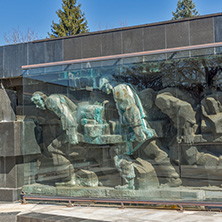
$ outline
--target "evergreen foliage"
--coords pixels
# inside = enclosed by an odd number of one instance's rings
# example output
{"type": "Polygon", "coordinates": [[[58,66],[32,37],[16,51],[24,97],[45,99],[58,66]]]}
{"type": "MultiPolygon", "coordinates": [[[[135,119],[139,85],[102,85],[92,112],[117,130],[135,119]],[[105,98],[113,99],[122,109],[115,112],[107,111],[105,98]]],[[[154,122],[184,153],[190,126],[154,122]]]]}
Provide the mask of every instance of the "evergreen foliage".
{"type": "Polygon", "coordinates": [[[77,4],[77,0],[61,0],[63,1],[62,5],[62,9],[59,9],[56,13],[59,18],[59,22],[58,24],[53,21],[52,23],[51,30],[52,33],[48,33],[49,37],[52,38],[58,37],[67,36],[88,32],[87,20],[86,19],[83,12],[80,10],[81,4],[77,4]]]}
{"type": "Polygon", "coordinates": [[[172,12],[173,16],[173,20],[179,19],[192,17],[200,15],[199,14],[199,12],[194,8],[196,7],[194,2],[191,0],[178,0],[177,7],[175,12],[172,12]]]}

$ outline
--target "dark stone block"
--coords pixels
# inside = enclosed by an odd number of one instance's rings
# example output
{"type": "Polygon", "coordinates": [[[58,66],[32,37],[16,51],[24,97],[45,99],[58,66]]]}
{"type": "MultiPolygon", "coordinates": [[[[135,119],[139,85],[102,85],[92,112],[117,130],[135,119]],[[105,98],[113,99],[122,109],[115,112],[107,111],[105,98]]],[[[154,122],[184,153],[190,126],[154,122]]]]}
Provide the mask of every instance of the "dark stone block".
{"type": "Polygon", "coordinates": [[[20,199],[20,197],[21,189],[19,188],[12,189],[8,188],[0,188],[0,201],[7,201],[12,202],[20,199]]]}
{"type": "Polygon", "coordinates": [[[102,56],[106,56],[110,55],[121,54],[121,32],[112,32],[110,33],[105,33],[101,35],[102,47],[102,56]]]}
{"type": "Polygon", "coordinates": [[[16,96],[15,92],[14,92],[10,90],[5,91],[7,90],[0,89],[0,99],[1,103],[0,110],[0,121],[14,121],[15,119],[15,109],[14,111],[16,104],[16,96]]]}
{"type": "Polygon", "coordinates": [[[122,31],[122,40],[123,52],[121,53],[126,53],[139,52],[143,51],[143,28],[137,28],[139,29],[135,29],[122,31]]]}
{"type": "Polygon", "coordinates": [[[145,27],[144,30],[144,51],[154,50],[158,49],[162,49],[166,48],[165,42],[165,25],[160,25],[162,26],[155,26],[145,27]]]}
{"type": "Polygon", "coordinates": [[[3,76],[3,47],[0,47],[0,78],[4,77],[3,76]]]}
{"type": "MultiPolygon", "coordinates": [[[[17,151],[21,150],[22,155],[26,156],[27,155],[39,154],[41,153],[40,148],[37,143],[35,132],[36,134],[35,128],[36,126],[34,122],[32,121],[24,121],[22,127],[22,131],[20,127],[21,126],[15,127],[15,135],[18,136],[15,141],[19,141],[19,136],[21,135],[21,137],[20,141],[22,141],[20,146],[15,146],[15,150],[17,151]],[[20,134],[19,132],[20,130],[20,134]]],[[[17,144],[19,142],[15,143],[17,144]]],[[[17,154],[16,152],[15,154],[17,154]]]]}
{"type": "Polygon", "coordinates": [[[7,212],[1,213],[0,211],[0,221],[1,221],[4,222],[2,221],[9,222],[15,222],[16,221],[16,217],[18,213],[21,213],[18,211],[16,212],[7,212]]]}
{"type": "Polygon", "coordinates": [[[22,215],[18,215],[16,218],[16,221],[19,222],[31,222],[30,218],[28,217],[26,217],[22,215]]]}
{"type": "Polygon", "coordinates": [[[66,60],[81,59],[82,57],[82,52],[81,47],[82,43],[81,41],[81,37],[77,37],[75,38],[71,38],[62,40],[64,41],[64,60],[66,60]]]}
{"type": "Polygon", "coordinates": [[[18,121],[14,122],[0,122],[0,156],[6,157],[7,156],[14,156],[27,155],[36,154],[40,153],[40,149],[36,141],[35,134],[35,125],[33,121],[29,121],[21,122],[18,121]]]}
{"type": "MultiPolygon", "coordinates": [[[[17,185],[17,175],[18,177],[17,173],[16,158],[14,157],[7,157],[9,158],[5,158],[5,177],[6,181],[4,182],[6,182],[5,187],[10,188],[15,188],[19,187],[17,185]]],[[[21,176],[23,176],[22,174],[21,176]]]]}
{"type": "Polygon", "coordinates": [[[15,221],[20,222],[31,222],[30,218],[26,217],[23,217],[23,215],[20,215],[16,217],[18,219],[15,221]]]}
{"type": "MultiPolygon", "coordinates": [[[[0,160],[0,187],[9,188],[16,188],[21,187],[24,183],[24,167],[22,163],[19,163],[18,157],[1,157],[0,160]]],[[[1,197],[0,199],[1,201],[1,197]]]]}
{"type": "MultiPolygon", "coordinates": [[[[0,150],[0,156],[14,156],[14,122],[0,122],[0,145],[1,143],[0,150]]],[[[20,141],[15,141],[18,142],[20,141]]]]}
{"type": "MultiPolygon", "coordinates": [[[[22,161],[22,163],[18,163],[18,158],[20,158],[23,162],[23,157],[16,157],[16,165],[17,163],[16,167],[17,181],[16,187],[18,188],[21,187],[25,184],[25,165],[22,161]]],[[[30,178],[29,180],[31,182],[32,182],[30,178]]],[[[32,164],[34,163],[29,163],[32,164]]]]}
{"type": "Polygon", "coordinates": [[[63,61],[63,40],[52,40],[54,41],[49,41],[45,42],[45,61],[43,62],[49,63],[47,62],[52,62],[63,61]]]}
{"type": "Polygon", "coordinates": [[[167,48],[171,48],[184,46],[188,46],[189,44],[189,23],[187,22],[179,22],[177,23],[173,23],[166,25],[166,32],[167,48]]]}
{"type": "Polygon", "coordinates": [[[14,112],[15,113],[16,112],[17,100],[17,96],[18,92],[16,91],[5,89],[7,90],[5,90],[10,101],[10,105],[12,109],[14,112]]]}
{"type": "MultiPolygon", "coordinates": [[[[23,151],[25,144],[24,140],[26,137],[26,131],[23,131],[23,127],[25,130],[25,124],[24,126],[22,122],[14,122],[13,127],[14,127],[13,132],[14,136],[13,134],[14,140],[14,148],[13,146],[14,152],[14,156],[17,156],[24,155],[23,152],[23,151]],[[24,139],[23,137],[24,134],[24,139]]],[[[32,138],[33,138],[32,133],[34,131],[30,131],[29,134],[31,137],[32,138]]],[[[11,154],[6,152],[6,156],[11,156],[9,155],[11,154]]],[[[32,141],[35,142],[35,141],[36,140],[32,141]]]]}
{"type": "Polygon", "coordinates": [[[214,17],[214,22],[215,38],[215,42],[221,42],[222,40],[222,16],[217,16],[219,17],[214,17]]]}
{"type": "Polygon", "coordinates": [[[212,17],[210,18],[206,18],[194,20],[192,20],[188,23],[190,23],[190,45],[203,44],[209,43],[213,43],[214,41],[214,21],[212,17]]]}
{"type": "Polygon", "coordinates": [[[5,187],[5,181],[6,183],[5,179],[6,181],[5,176],[5,163],[4,165],[5,162],[3,157],[0,157],[0,187],[5,187]]]}
{"type": "Polygon", "coordinates": [[[102,55],[102,49],[101,38],[102,36],[98,34],[96,35],[83,36],[81,39],[81,40],[82,58],[86,58],[97,57],[102,55]]]}
{"type": "Polygon", "coordinates": [[[3,77],[9,77],[18,76],[22,75],[23,72],[21,66],[27,64],[27,43],[21,43],[23,44],[12,45],[8,45],[3,47],[3,54],[4,58],[3,63],[3,77]]]}

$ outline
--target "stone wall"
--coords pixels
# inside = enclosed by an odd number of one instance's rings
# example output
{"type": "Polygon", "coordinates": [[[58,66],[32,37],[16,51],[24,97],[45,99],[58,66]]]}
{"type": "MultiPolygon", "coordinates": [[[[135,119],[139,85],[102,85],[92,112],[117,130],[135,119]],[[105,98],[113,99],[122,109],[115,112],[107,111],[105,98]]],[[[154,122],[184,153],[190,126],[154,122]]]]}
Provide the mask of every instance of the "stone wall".
{"type": "Polygon", "coordinates": [[[18,106],[18,97],[17,95],[18,91],[14,91],[10,89],[0,88],[0,99],[1,103],[0,110],[0,201],[14,201],[20,198],[21,187],[26,183],[24,180],[24,171],[32,168],[36,163],[36,158],[40,151],[39,147],[35,142],[33,147],[33,141],[35,141],[34,134],[34,128],[35,124],[32,122],[24,122],[20,120],[16,114],[16,109],[18,106]],[[23,135],[25,135],[27,134],[23,141],[23,135]],[[28,156],[24,160],[24,155],[28,156]],[[26,143],[23,143],[25,139],[26,143]]]}
{"type": "Polygon", "coordinates": [[[169,48],[201,44],[218,42],[222,41],[222,27],[221,23],[222,17],[222,13],[203,16],[175,21],[169,21],[150,24],[102,31],[55,39],[46,39],[27,43],[12,45],[8,45],[0,47],[0,78],[18,76],[22,75],[21,65],[26,65],[77,59],[104,56],[128,53],[145,51],[169,48]]]}

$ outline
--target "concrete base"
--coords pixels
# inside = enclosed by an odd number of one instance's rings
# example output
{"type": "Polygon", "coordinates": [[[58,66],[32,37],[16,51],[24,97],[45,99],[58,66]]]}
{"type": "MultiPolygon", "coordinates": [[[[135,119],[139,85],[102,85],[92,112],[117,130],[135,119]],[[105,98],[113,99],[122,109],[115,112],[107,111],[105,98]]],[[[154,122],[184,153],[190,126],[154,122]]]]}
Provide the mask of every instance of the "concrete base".
{"type": "Polygon", "coordinates": [[[200,187],[202,188],[194,187],[160,187],[158,188],[154,187],[150,187],[150,189],[144,190],[120,190],[112,188],[104,187],[96,187],[92,188],[82,187],[57,187],[38,184],[34,184],[30,185],[23,186],[23,191],[25,195],[46,196],[74,197],[95,198],[121,199],[153,200],[178,201],[209,201],[222,202],[222,189],[217,187],[200,187]]]}
{"type": "Polygon", "coordinates": [[[42,222],[55,222],[53,221],[64,222],[62,221],[67,222],[94,222],[105,221],[103,220],[95,220],[79,218],[63,216],[46,214],[36,213],[35,212],[33,213],[21,214],[17,216],[17,222],[37,222],[35,221],[42,222]]]}
{"type": "MultiPolygon", "coordinates": [[[[31,203],[27,204],[15,203],[0,203],[0,207],[1,211],[0,216],[0,221],[9,222],[16,222],[16,214],[17,216],[17,221],[28,222],[41,222],[43,217],[48,220],[43,221],[52,221],[49,216],[64,216],[59,220],[62,221],[66,221],[81,222],[91,222],[100,221],[121,222],[125,221],[136,222],[145,222],[149,221],[168,222],[176,221],[189,222],[193,221],[210,222],[208,221],[221,222],[222,220],[222,215],[219,211],[220,209],[215,210],[211,211],[196,211],[201,208],[195,208],[192,212],[190,207],[186,208],[184,212],[178,212],[178,208],[171,208],[162,206],[161,208],[157,209],[151,209],[148,207],[139,207],[133,206],[129,207],[128,208],[126,204],[124,209],[119,209],[120,205],[109,205],[109,207],[105,206],[97,205],[90,205],[90,207],[86,207],[86,205],[67,207],[62,204],[48,204],[31,203]],[[66,220],[60,220],[64,217],[66,217],[66,220]],[[45,217],[44,214],[49,215],[45,217]],[[32,217],[32,220],[29,218],[32,217]],[[23,220],[19,219],[22,218],[23,220]]],[[[53,222],[54,221],[58,221],[53,218],[53,222]]]]}

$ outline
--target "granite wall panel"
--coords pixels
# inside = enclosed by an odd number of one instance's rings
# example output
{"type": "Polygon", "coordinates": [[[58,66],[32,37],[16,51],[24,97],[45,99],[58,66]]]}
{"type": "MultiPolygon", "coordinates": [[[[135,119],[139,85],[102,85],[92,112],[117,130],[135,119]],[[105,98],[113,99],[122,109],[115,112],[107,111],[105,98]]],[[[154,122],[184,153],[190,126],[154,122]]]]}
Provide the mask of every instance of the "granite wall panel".
{"type": "Polygon", "coordinates": [[[162,49],[166,48],[165,39],[165,25],[160,25],[162,26],[157,26],[145,27],[144,30],[144,51],[154,50],[158,49],[162,49]]]}
{"type": "Polygon", "coordinates": [[[173,23],[166,25],[166,47],[169,48],[180,47],[184,46],[188,46],[189,44],[189,22],[184,22],[173,23]]]}
{"type": "Polygon", "coordinates": [[[192,20],[189,22],[190,26],[190,45],[196,45],[200,44],[213,43],[214,41],[214,20],[211,16],[211,18],[204,18],[200,19],[192,20]]]}
{"type": "Polygon", "coordinates": [[[23,44],[12,45],[8,45],[3,47],[3,77],[9,77],[18,76],[22,75],[22,70],[21,66],[27,64],[27,43],[23,43],[23,44]]]}
{"type": "Polygon", "coordinates": [[[35,64],[44,63],[46,61],[45,58],[45,42],[30,42],[28,45],[28,63],[26,64],[35,64]]]}
{"type": "Polygon", "coordinates": [[[45,63],[52,62],[62,61],[63,59],[63,40],[55,40],[53,41],[49,41],[45,42],[45,51],[44,49],[45,57],[45,61],[44,61],[45,63]]]}
{"type": "Polygon", "coordinates": [[[102,55],[102,49],[101,38],[102,38],[101,34],[99,34],[95,35],[83,36],[81,38],[81,44],[82,58],[86,58],[97,57],[102,55]]]}
{"type": "Polygon", "coordinates": [[[63,40],[64,44],[64,49],[63,47],[64,55],[64,60],[66,60],[81,59],[82,57],[81,42],[81,38],[76,37],[74,38],[65,39],[63,40]]]}
{"type": "Polygon", "coordinates": [[[121,54],[122,50],[121,39],[121,32],[111,32],[109,33],[105,33],[101,35],[102,49],[102,56],[106,56],[111,55],[121,54]]]}
{"type": "Polygon", "coordinates": [[[144,45],[143,41],[143,37],[144,33],[143,32],[143,28],[140,28],[136,29],[126,30],[122,31],[122,46],[123,50],[122,53],[128,53],[139,52],[143,51],[143,45],[144,45]]]}
{"type": "Polygon", "coordinates": [[[216,17],[214,17],[214,26],[215,34],[214,32],[215,36],[215,42],[221,42],[222,40],[222,17],[220,16],[216,17]]]}
{"type": "Polygon", "coordinates": [[[53,40],[39,41],[14,45],[8,45],[0,47],[0,78],[10,77],[22,75],[22,71],[21,66],[28,64],[35,64],[68,60],[94,57],[144,51],[167,48],[189,45],[201,44],[222,41],[222,27],[221,23],[222,17],[221,15],[214,15],[216,16],[203,17],[182,21],[160,23],[149,26],[144,26],[107,31],[103,32],[91,33],[84,35],[53,40]]]}

